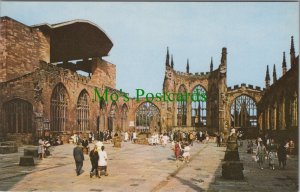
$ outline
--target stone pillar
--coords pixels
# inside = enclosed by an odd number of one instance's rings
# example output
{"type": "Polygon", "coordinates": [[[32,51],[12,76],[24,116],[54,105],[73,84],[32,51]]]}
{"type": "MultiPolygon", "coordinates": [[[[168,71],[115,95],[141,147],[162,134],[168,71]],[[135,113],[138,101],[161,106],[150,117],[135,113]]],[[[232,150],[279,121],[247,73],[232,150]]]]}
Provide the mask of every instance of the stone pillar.
{"type": "Polygon", "coordinates": [[[188,97],[187,104],[187,115],[186,126],[188,127],[192,126],[191,123],[191,119],[192,115],[191,110],[191,101],[188,97]]]}

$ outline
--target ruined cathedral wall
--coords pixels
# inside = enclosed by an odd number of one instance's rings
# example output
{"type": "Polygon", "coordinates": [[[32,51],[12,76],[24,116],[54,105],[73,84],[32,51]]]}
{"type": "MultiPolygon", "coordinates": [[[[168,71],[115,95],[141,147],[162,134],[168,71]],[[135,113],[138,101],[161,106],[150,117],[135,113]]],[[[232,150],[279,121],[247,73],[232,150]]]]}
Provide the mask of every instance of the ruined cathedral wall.
{"type": "Polygon", "coordinates": [[[1,17],[0,21],[1,47],[2,56],[0,58],[0,75],[1,73],[0,82],[7,81],[31,72],[38,68],[39,60],[49,62],[50,54],[50,38],[37,29],[29,27],[8,17],[1,17]]]}
{"type": "Polygon", "coordinates": [[[116,66],[113,64],[99,58],[94,58],[92,61],[92,72],[93,74],[91,78],[91,82],[90,83],[100,87],[103,86],[107,86],[112,88],[116,88],[116,66]]]}

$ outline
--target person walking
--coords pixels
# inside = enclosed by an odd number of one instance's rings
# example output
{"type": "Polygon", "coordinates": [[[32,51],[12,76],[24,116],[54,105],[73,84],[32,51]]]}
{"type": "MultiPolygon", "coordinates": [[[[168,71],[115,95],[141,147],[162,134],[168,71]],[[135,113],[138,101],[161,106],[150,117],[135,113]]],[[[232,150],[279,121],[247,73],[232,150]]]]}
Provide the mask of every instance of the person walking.
{"type": "Polygon", "coordinates": [[[262,140],[261,139],[257,141],[259,142],[258,144],[256,152],[256,158],[259,165],[259,168],[262,169],[263,169],[263,166],[266,154],[266,147],[264,145],[262,140]]]}
{"type": "Polygon", "coordinates": [[[220,147],[221,145],[221,138],[220,134],[217,134],[216,140],[217,142],[217,147],[220,147]]]}
{"type": "Polygon", "coordinates": [[[124,140],[126,143],[129,139],[129,135],[127,131],[126,131],[124,135],[124,140]]]}
{"type": "Polygon", "coordinates": [[[182,149],[181,148],[180,142],[176,141],[175,144],[175,146],[174,151],[176,160],[178,160],[179,157],[182,149]]]}
{"type": "Polygon", "coordinates": [[[274,141],[272,138],[270,145],[268,147],[268,151],[269,151],[268,155],[269,161],[269,165],[270,169],[275,170],[275,160],[277,149],[276,144],[275,146],[274,141]]]}
{"type": "Polygon", "coordinates": [[[90,177],[91,179],[95,170],[95,173],[96,177],[100,178],[100,176],[98,174],[98,165],[99,157],[98,153],[97,146],[95,145],[93,150],[90,151],[90,154],[89,154],[92,167],[91,171],[90,172],[90,177]]]}
{"type": "Polygon", "coordinates": [[[188,141],[185,145],[183,151],[185,152],[183,153],[184,161],[187,163],[189,163],[190,157],[190,147],[188,143],[188,141]]]}
{"type": "Polygon", "coordinates": [[[101,170],[104,170],[105,172],[105,176],[108,176],[107,169],[107,159],[108,159],[106,151],[104,151],[105,147],[103,146],[102,145],[101,150],[99,153],[98,168],[98,172],[99,172],[98,174],[100,178],[101,176],[101,170]]]}
{"type": "Polygon", "coordinates": [[[80,142],[78,142],[76,147],[73,150],[73,155],[75,162],[76,166],[76,170],[77,176],[79,176],[82,168],[84,159],[83,150],[81,146],[80,147],[80,142]]]}
{"type": "Polygon", "coordinates": [[[162,138],[162,146],[165,147],[166,146],[169,139],[169,138],[166,133],[165,133],[162,138]]]}
{"type": "Polygon", "coordinates": [[[45,150],[44,146],[45,148],[45,143],[43,138],[41,138],[40,140],[39,138],[38,144],[39,142],[38,152],[39,158],[41,161],[44,157],[45,150]]]}
{"type": "Polygon", "coordinates": [[[137,134],[135,130],[134,131],[132,134],[132,138],[134,144],[135,143],[137,139],[137,134]]]}
{"type": "Polygon", "coordinates": [[[282,141],[278,148],[277,155],[278,153],[279,168],[280,170],[281,168],[281,164],[282,166],[282,168],[285,169],[287,157],[287,151],[285,147],[285,143],[283,142],[282,141]]]}
{"type": "Polygon", "coordinates": [[[189,143],[192,147],[193,146],[194,136],[194,135],[191,131],[189,134],[189,143]]]}

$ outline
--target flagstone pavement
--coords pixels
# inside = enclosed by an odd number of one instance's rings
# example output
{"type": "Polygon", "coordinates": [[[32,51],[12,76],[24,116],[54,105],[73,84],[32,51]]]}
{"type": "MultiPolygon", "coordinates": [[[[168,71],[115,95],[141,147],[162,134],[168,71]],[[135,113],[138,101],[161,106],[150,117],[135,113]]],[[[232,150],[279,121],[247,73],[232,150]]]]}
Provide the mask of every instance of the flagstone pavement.
{"type": "Polygon", "coordinates": [[[25,146],[20,148],[18,153],[2,155],[0,155],[0,191],[100,191],[135,191],[139,192],[144,191],[226,191],[273,191],[298,191],[298,156],[289,156],[285,170],[269,170],[265,164],[265,170],[260,170],[254,160],[254,154],[246,154],[246,140],[245,144],[239,148],[240,153],[240,157],[244,164],[244,173],[245,179],[241,181],[229,181],[221,178],[221,167],[224,156],[225,147],[216,147],[216,143],[195,143],[191,150],[191,160],[189,164],[181,162],[175,162],[170,143],[166,147],[158,146],[151,146],[134,144],[127,142],[122,142],[122,148],[113,148],[111,144],[105,144],[108,155],[108,176],[103,176],[99,179],[94,177],[90,179],[89,174],[91,167],[88,155],[85,156],[82,175],[76,176],[75,170],[75,164],[72,155],[74,145],[70,144],[55,147],[50,157],[40,160],[35,159],[35,166],[27,167],[22,167],[18,165],[19,159],[23,152],[25,146]]]}

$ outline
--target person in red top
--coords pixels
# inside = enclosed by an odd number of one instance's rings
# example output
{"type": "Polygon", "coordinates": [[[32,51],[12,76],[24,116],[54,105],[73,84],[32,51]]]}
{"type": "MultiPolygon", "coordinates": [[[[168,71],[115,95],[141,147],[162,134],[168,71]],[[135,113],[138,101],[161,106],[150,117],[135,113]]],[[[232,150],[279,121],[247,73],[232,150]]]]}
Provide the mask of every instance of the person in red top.
{"type": "Polygon", "coordinates": [[[175,148],[174,153],[175,151],[175,157],[177,161],[179,157],[182,149],[181,148],[180,142],[177,142],[176,140],[175,144],[175,148]]]}

